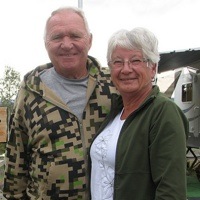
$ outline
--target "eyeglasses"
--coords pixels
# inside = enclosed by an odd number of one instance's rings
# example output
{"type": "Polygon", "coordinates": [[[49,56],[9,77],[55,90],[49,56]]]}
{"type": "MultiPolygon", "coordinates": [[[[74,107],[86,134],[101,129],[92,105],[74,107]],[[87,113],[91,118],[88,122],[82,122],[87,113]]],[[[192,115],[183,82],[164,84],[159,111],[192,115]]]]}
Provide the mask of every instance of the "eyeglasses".
{"type": "Polygon", "coordinates": [[[141,59],[133,58],[133,59],[126,61],[119,59],[118,59],[111,61],[107,62],[113,66],[113,68],[118,69],[122,69],[124,67],[125,63],[129,63],[128,64],[130,68],[136,67],[140,67],[142,63],[147,63],[147,68],[148,66],[149,59],[143,59],[145,58],[141,59]]]}

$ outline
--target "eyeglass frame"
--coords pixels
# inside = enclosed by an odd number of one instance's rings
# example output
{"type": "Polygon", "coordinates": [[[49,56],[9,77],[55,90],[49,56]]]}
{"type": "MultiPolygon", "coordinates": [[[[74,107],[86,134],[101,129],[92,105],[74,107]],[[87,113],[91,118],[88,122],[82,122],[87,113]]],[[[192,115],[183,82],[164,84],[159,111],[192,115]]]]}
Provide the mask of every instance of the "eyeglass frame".
{"type": "Polygon", "coordinates": [[[118,69],[122,69],[124,67],[125,63],[128,63],[128,66],[131,68],[136,67],[140,67],[141,65],[141,63],[147,63],[147,67],[149,67],[148,62],[151,60],[143,58],[141,59],[132,58],[131,60],[127,60],[117,59],[109,61],[108,64],[110,64],[110,62],[113,66],[113,68],[118,69]],[[121,66],[115,66],[115,64],[114,62],[122,62],[120,63],[115,63],[117,64],[121,66]],[[135,62],[134,64],[132,63],[135,62]]]}

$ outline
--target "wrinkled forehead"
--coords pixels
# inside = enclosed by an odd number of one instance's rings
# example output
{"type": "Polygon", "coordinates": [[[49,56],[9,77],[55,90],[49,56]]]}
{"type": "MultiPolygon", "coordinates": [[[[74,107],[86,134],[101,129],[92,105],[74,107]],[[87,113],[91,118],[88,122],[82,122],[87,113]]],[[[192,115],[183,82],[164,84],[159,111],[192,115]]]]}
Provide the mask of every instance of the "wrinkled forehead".
{"type": "Polygon", "coordinates": [[[86,29],[84,21],[82,17],[76,13],[71,11],[67,11],[69,12],[62,12],[56,13],[48,20],[46,28],[47,28],[47,31],[53,27],[60,27],[73,28],[73,27],[77,29],[82,29],[80,30],[86,31],[86,29]]]}

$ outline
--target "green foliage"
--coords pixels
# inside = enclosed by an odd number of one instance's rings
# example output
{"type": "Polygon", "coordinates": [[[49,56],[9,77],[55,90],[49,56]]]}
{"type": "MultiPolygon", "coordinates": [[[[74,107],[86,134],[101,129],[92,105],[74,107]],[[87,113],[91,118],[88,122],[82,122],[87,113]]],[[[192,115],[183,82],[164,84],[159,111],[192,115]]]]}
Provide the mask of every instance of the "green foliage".
{"type": "Polygon", "coordinates": [[[1,106],[4,106],[8,108],[8,109],[9,114],[12,109],[13,103],[13,102],[17,94],[20,84],[20,73],[16,71],[12,68],[8,66],[5,66],[5,69],[3,78],[0,79],[0,96],[1,106]]]}

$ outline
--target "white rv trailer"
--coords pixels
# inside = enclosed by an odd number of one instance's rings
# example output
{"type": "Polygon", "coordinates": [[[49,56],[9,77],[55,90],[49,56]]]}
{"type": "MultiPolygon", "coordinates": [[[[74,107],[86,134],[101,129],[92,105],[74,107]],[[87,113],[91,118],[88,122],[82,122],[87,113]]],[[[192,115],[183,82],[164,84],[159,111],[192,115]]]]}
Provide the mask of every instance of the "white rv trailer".
{"type": "Polygon", "coordinates": [[[175,103],[179,106],[186,116],[189,122],[189,133],[187,143],[188,152],[189,150],[193,155],[195,159],[193,163],[192,164],[192,168],[196,162],[198,158],[197,157],[192,149],[193,148],[200,148],[200,73],[199,69],[197,69],[189,67],[184,67],[180,69],[175,73],[175,80],[178,80],[175,84],[174,95],[174,99],[175,103]]]}

